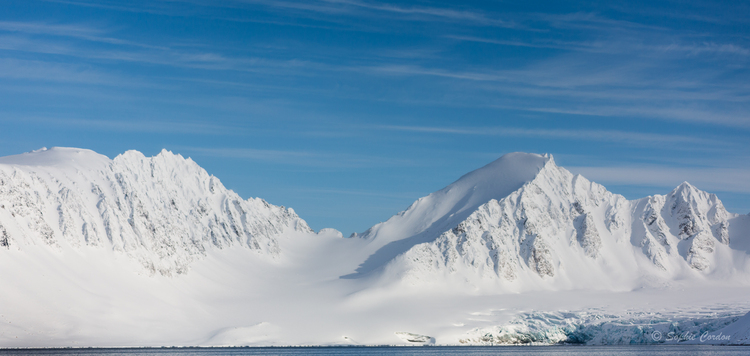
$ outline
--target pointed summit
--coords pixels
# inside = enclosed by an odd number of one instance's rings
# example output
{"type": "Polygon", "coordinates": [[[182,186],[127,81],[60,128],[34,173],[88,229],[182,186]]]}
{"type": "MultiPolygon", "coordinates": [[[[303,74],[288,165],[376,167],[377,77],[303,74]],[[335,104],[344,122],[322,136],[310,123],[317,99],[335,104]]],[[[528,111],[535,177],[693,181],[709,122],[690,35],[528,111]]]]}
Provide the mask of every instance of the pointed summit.
{"type": "Polygon", "coordinates": [[[499,199],[519,188],[526,182],[533,180],[541,169],[549,162],[554,163],[552,157],[548,155],[544,156],[530,153],[514,152],[505,155],[483,167],[466,174],[445,188],[433,194],[437,194],[456,190],[465,191],[480,200],[484,200],[482,204],[490,199],[499,199]],[[473,189],[473,192],[468,192],[468,189],[473,189]]]}
{"type": "Polygon", "coordinates": [[[701,192],[698,188],[686,181],[684,181],[673,190],[670,194],[671,195],[675,195],[680,194],[684,196],[685,195],[694,194],[700,192],[701,192]]]}
{"type": "Polygon", "coordinates": [[[708,217],[712,224],[719,219],[725,219],[728,215],[721,202],[715,194],[706,192],[701,190],[687,182],[683,182],[668,194],[666,197],[671,214],[675,216],[679,215],[684,216],[689,216],[696,215],[695,218],[703,219],[704,217],[708,217]]]}
{"type": "Polygon", "coordinates": [[[530,153],[515,152],[506,154],[494,161],[482,167],[464,175],[451,184],[440,190],[419,199],[404,211],[392,217],[388,221],[378,224],[363,234],[366,238],[377,238],[382,242],[388,242],[409,237],[429,229],[440,229],[448,226],[452,226],[464,219],[481,205],[493,199],[501,199],[520,188],[526,183],[533,180],[547,163],[555,164],[550,155],[542,155],[530,153]]]}
{"type": "Polygon", "coordinates": [[[362,234],[363,238],[371,240],[371,247],[379,249],[359,267],[358,273],[366,273],[378,267],[417,244],[433,240],[443,232],[452,228],[464,220],[481,206],[489,201],[502,199],[521,188],[527,183],[535,179],[546,166],[556,167],[551,156],[528,153],[515,152],[507,154],[492,162],[461,177],[451,184],[440,190],[419,199],[408,208],[384,222],[374,226],[362,234]]]}

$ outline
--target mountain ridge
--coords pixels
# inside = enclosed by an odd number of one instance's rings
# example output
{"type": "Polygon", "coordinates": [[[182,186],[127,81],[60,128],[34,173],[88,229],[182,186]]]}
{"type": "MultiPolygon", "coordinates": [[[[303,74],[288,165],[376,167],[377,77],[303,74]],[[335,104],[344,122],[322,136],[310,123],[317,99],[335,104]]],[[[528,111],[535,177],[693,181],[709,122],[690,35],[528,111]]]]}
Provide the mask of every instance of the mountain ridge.
{"type": "Polygon", "coordinates": [[[152,158],[131,150],[111,159],[88,150],[55,148],[0,159],[0,307],[0,347],[57,346],[187,346],[413,344],[426,340],[443,345],[542,342],[581,342],[596,344],[657,342],[651,332],[731,330],[738,343],[745,343],[750,279],[750,216],[728,213],[718,198],[685,182],[666,194],[630,200],[555,164],[551,155],[513,153],[465,175],[356,238],[345,238],[335,229],[322,229],[315,234],[292,209],[272,205],[259,198],[243,199],[188,158],[164,150],[152,158]]]}
{"type": "Polygon", "coordinates": [[[207,248],[217,248],[237,244],[271,255],[280,253],[274,236],[288,228],[308,232],[312,230],[290,209],[273,206],[259,198],[244,200],[231,190],[226,189],[216,177],[210,175],[193,161],[165,150],[150,159],[135,150],[127,151],[111,160],[90,150],[66,148],[52,148],[0,159],[0,200],[9,202],[0,206],[0,243],[7,248],[17,244],[35,243],[34,236],[42,236],[42,243],[55,247],[61,244],[97,246],[106,245],[135,257],[151,272],[165,274],[184,273],[193,259],[204,254],[207,248]]]}
{"type": "MultiPolygon", "coordinates": [[[[734,263],[729,242],[729,219],[740,215],[728,213],[715,195],[701,191],[685,181],[666,196],[658,195],[630,201],[579,175],[575,175],[556,165],[550,157],[536,175],[519,189],[500,199],[490,198],[459,223],[442,231],[434,231],[387,263],[391,271],[383,273],[391,279],[405,278],[413,283],[435,280],[440,281],[447,274],[459,275],[475,284],[481,284],[482,280],[499,278],[507,281],[548,279],[555,288],[585,288],[600,285],[615,285],[635,287],[640,276],[649,275],[664,280],[689,275],[695,271],[714,272],[719,269],[731,269],[734,263]],[[587,283],[586,279],[606,269],[619,276],[599,275],[595,283],[587,283]],[[643,258],[649,259],[650,264],[641,263],[643,258]],[[629,275],[621,271],[635,271],[629,275]]],[[[510,284],[515,291],[524,288],[510,284]]]]}
{"type": "MultiPolygon", "coordinates": [[[[454,262],[463,258],[463,264],[476,267],[480,260],[507,280],[515,280],[519,272],[530,270],[540,277],[554,279],[562,261],[563,250],[575,249],[577,254],[596,260],[616,240],[621,248],[633,248],[642,252],[620,264],[619,269],[642,269],[637,259],[644,257],[660,270],[675,274],[684,267],[675,257],[680,256],[693,270],[708,271],[716,268],[715,248],[730,245],[729,219],[739,216],[727,212],[718,198],[684,182],[666,195],[656,195],[630,201],[556,165],[553,156],[516,152],[507,154],[488,164],[464,175],[444,188],[418,199],[406,209],[354,238],[365,241],[364,251],[371,251],[354,272],[340,276],[345,279],[360,278],[395,264],[412,264],[416,259],[439,261],[450,270],[455,270],[454,262]],[[472,239],[488,246],[471,257],[465,255],[472,239]],[[449,237],[456,240],[439,248],[433,244],[446,244],[449,237]]],[[[15,211],[4,219],[0,214],[0,246],[10,248],[17,236],[39,235],[44,243],[54,246],[65,240],[74,246],[110,244],[113,249],[135,255],[153,273],[185,273],[194,258],[205,254],[209,246],[220,248],[237,243],[270,256],[281,253],[275,238],[286,229],[308,233],[313,230],[289,208],[272,206],[260,198],[242,199],[190,159],[164,150],[150,158],[133,149],[110,159],[91,150],[71,148],[43,149],[0,159],[0,177],[4,185],[0,194],[27,222],[12,229],[15,211]],[[6,183],[14,179],[23,181],[18,187],[6,183]],[[185,221],[193,225],[192,229],[184,229],[185,221]]],[[[414,274],[408,269],[425,270],[425,266],[402,267],[400,274],[414,274]]],[[[609,260],[623,259],[610,251],[609,260]]]]}

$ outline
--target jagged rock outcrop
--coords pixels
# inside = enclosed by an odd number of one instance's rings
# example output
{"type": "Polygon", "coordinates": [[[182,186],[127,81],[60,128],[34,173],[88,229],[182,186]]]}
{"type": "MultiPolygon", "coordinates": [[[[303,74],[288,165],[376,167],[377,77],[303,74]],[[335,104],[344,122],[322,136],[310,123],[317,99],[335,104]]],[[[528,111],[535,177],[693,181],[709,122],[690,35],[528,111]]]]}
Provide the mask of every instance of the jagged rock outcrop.
{"type": "Polygon", "coordinates": [[[595,221],[591,214],[586,213],[579,218],[580,222],[579,227],[577,230],[577,239],[579,243],[584,250],[585,254],[590,257],[595,258],[599,256],[599,251],[601,248],[601,238],[596,227],[595,221]]]}

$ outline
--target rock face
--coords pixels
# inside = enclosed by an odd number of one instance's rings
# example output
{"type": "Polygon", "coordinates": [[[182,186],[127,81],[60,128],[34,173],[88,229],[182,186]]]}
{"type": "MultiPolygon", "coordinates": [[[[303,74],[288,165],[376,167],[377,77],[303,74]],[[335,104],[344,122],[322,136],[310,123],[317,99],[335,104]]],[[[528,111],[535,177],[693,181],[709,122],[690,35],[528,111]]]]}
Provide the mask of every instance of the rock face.
{"type": "MultiPolygon", "coordinates": [[[[730,221],[734,215],[728,213],[715,195],[701,191],[685,182],[666,196],[657,195],[633,201],[609,192],[602,186],[557,166],[551,157],[528,154],[513,154],[516,162],[501,169],[516,169],[519,160],[528,179],[503,196],[490,194],[471,198],[481,202],[464,214],[461,220],[417,232],[420,241],[404,249],[400,255],[384,265],[386,269],[412,282],[439,280],[438,275],[456,276],[470,280],[487,280],[548,279],[567,286],[587,283],[581,276],[598,276],[590,284],[595,285],[597,279],[616,284],[636,279],[645,274],[668,277],[686,270],[701,273],[711,273],[720,263],[731,267],[731,261],[718,261],[714,255],[718,245],[728,250],[730,221]]],[[[365,233],[363,237],[376,239],[393,224],[403,226],[425,226],[421,221],[404,222],[415,213],[411,211],[423,200],[434,200],[434,194],[419,200],[403,213],[365,233]]],[[[500,178],[496,173],[483,168],[474,172],[483,177],[468,184],[461,179],[445,189],[451,190],[468,185],[471,192],[484,192],[500,178]]],[[[448,217],[430,217],[437,221],[450,221],[455,215],[455,208],[436,206],[431,210],[452,212],[448,217]]],[[[414,230],[404,229],[403,240],[413,239],[414,230]]],[[[390,235],[398,235],[390,229],[390,235]]]]}
{"type": "Polygon", "coordinates": [[[206,254],[206,250],[240,246],[271,256],[280,253],[275,236],[288,229],[309,232],[311,228],[291,210],[272,205],[261,199],[243,200],[235,193],[225,188],[217,178],[210,175],[193,161],[165,150],[156,156],[148,158],[136,151],[129,151],[111,160],[90,150],[54,148],[20,155],[0,158],[0,247],[23,249],[25,245],[42,243],[58,249],[87,246],[114,249],[135,258],[150,272],[167,275],[184,273],[194,259],[206,254]]]}

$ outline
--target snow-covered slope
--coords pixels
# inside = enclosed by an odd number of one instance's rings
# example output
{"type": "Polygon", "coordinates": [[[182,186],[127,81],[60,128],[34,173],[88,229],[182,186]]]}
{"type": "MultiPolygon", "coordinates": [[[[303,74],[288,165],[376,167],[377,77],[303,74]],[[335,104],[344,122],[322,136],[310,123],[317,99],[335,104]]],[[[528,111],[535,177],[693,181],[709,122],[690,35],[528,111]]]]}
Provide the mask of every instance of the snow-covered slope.
{"type": "Polygon", "coordinates": [[[306,223],[291,210],[271,205],[260,199],[243,200],[191,160],[164,150],[155,157],[148,158],[136,151],[129,151],[111,160],[90,150],[66,148],[54,148],[0,158],[0,247],[23,250],[26,245],[45,244],[52,248],[93,246],[120,251],[136,259],[149,271],[163,274],[184,273],[195,258],[205,255],[207,250],[237,245],[271,256],[280,253],[275,236],[288,229],[310,231],[306,223]]]}
{"type": "Polygon", "coordinates": [[[101,346],[383,344],[468,344],[581,342],[591,344],[666,342],[655,333],[732,332],[732,343],[747,343],[747,313],[750,308],[750,215],[729,214],[716,196],[684,183],[668,194],[631,201],[558,166],[550,156],[513,152],[465,176],[443,189],[418,200],[405,211],[355,237],[343,239],[339,231],[324,228],[316,234],[290,209],[271,205],[260,199],[243,200],[191,160],[165,151],[150,159],[133,150],[111,159],[88,150],[55,148],[0,158],[0,342],[0,347],[33,346],[101,346]]]}
{"type": "Polygon", "coordinates": [[[735,322],[722,329],[712,334],[707,334],[701,339],[698,341],[706,342],[710,342],[714,344],[721,344],[744,345],[750,344],[750,312],[749,312],[735,322]]]}

